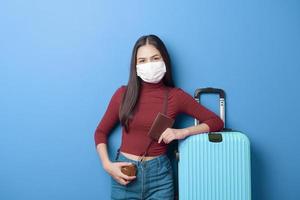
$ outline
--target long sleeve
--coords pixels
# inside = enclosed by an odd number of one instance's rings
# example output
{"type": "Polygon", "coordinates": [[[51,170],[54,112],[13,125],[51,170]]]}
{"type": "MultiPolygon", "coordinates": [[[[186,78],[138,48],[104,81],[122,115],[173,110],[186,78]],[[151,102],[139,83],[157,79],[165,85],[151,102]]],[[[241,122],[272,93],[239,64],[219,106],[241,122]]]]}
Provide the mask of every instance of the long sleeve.
{"type": "Polygon", "coordinates": [[[122,97],[123,92],[124,94],[125,86],[120,86],[115,92],[111,98],[106,110],[94,133],[94,139],[96,148],[99,143],[107,143],[107,138],[110,133],[112,129],[119,121],[119,109],[122,97]]]}
{"type": "Polygon", "coordinates": [[[176,88],[177,98],[176,96],[178,107],[178,112],[187,114],[199,120],[200,123],[204,123],[208,125],[210,129],[209,131],[211,132],[215,132],[219,131],[223,128],[224,124],[222,119],[217,115],[213,112],[205,107],[199,103],[190,95],[186,92],[180,88],[176,88]]]}

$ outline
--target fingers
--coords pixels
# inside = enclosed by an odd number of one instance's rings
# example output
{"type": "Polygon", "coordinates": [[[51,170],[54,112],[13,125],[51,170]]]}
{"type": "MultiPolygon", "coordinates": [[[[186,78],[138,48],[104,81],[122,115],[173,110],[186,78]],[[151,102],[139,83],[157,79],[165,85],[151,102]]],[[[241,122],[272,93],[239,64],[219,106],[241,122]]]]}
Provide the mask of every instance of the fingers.
{"type": "Polygon", "coordinates": [[[126,185],[136,178],[136,176],[128,176],[122,173],[120,173],[118,177],[115,178],[120,184],[125,185],[126,185]]]}
{"type": "Polygon", "coordinates": [[[166,132],[165,131],[162,135],[161,133],[160,139],[159,137],[158,143],[160,143],[164,137],[166,132]]]}
{"type": "Polygon", "coordinates": [[[121,166],[128,166],[133,164],[129,162],[128,162],[118,162],[118,165],[121,166]]]}
{"type": "Polygon", "coordinates": [[[111,174],[114,179],[119,183],[123,185],[127,185],[129,183],[133,180],[136,179],[136,176],[129,176],[125,174],[123,174],[121,170],[122,166],[128,166],[134,164],[130,162],[113,162],[114,166],[111,174]]]}
{"type": "Polygon", "coordinates": [[[135,179],[137,177],[135,176],[128,176],[125,174],[121,173],[120,177],[121,175],[121,179],[122,178],[126,180],[129,180],[130,181],[135,179]]]}
{"type": "Polygon", "coordinates": [[[166,132],[162,134],[159,139],[158,142],[159,144],[161,141],[165,141],[163,142],[166,143],[166,144],[170,142],[174,139],[174,135],[170,134],[167,134],[166,132]]]}
{"type": "Polygon", "coordinates": [[[174,135],[170,134],[171,135],[167,135],[166,138],[166,142],[169,143],[174,139],[174,135]]]}
{"type": "MultiPolygon", "coordinates": [[[[130,181],[135,179],[137,177],[135,176],[129,176],[125,174],[120,171],[119,178],[123,180],[122,182],[126,183],[127,182],[129,183],[130,181]]],[[[125,166],[132,165],[132,163],[128,162],[118,162],[118,164],[120,167],[125,166]]]]}
{"type": "Polygon", "coordinates": [[[121,178],[116,178],[117,182],[118,182],[123,185],[127,185],[130,181],[125,180],[121,178]]]}
{"type": "Polygon", "coordinates": [[[168,143],[169,139],[173,139],[172,138],[174,134],[172,130],[174,129],[168,128],[161,134],[161,136],[159,138],[158,142],[159,144],[162,140],[166,143],[168,143]]]}

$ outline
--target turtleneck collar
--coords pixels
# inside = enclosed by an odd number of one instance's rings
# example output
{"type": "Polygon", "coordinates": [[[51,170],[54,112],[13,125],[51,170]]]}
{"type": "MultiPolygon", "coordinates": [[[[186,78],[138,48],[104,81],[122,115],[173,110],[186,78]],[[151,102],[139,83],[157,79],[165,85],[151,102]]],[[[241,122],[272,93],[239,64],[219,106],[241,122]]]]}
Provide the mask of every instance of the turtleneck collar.
{"type": "Polygon", "coordinates": [[[154,89],[161,88],[165,86],[162,79],[160,82],[156,83],[149,83],[142,80],[141,81],[141,88],[146,89],[154,89]]]}

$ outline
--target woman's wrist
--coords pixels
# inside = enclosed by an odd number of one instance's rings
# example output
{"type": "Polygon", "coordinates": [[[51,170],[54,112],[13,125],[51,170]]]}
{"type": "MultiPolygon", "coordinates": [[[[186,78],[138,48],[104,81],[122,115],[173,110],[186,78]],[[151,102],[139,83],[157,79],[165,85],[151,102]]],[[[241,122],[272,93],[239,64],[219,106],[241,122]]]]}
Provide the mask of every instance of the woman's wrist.
{"type": "Polygon", "coordinates": [[[111,167],[110,168],[111,164],[111,162],[112,161],[108,160],[103,162],[103,166],[104,170],[109,171],[111,167]]]}
{"type": "Polygon", "coordinates": [[[184,129],[179,129],[179,130],[178,134],[177,139],[185,139],[189,134],[189,130],[186,128],[182,128],[184,129]]]}
{"type": "Polygon", "coordinates": [[[189,130],[186,128],[184,128],[182,132],[182,133],[185,139],[189,134],[189,130]]]}

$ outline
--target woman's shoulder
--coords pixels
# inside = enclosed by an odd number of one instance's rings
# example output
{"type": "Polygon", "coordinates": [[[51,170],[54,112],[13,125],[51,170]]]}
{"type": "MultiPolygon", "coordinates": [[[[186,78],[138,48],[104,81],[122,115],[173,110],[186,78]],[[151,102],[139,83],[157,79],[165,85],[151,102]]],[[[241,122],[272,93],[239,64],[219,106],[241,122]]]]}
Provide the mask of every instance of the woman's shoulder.
{"type": "Polygon", "coordinates": [[[120,101],[122,97],[126,90],[127,86],[125,85],[120,85],[122,86],[118,86],[115,90],[114,95],[113,93],[112,99],[119,101],[120,101]]]}
{"type": "Polygon", "coordinates": [[[193,100],[194,99],[193,95],[192,95],[182,88],[180,87],[176,87],[172,88],[170,95],[171,96],[172,96],[174,100],[175,98],[177,103],[189,102],[193,100]]]}
{"type": "Polygon", "coordinates": [[[124,93],[126,91],[127,85],[122,85],[118,87],[117,90],[119,92],[124,93]]]}
{"type": "Polygon", "coordinates": [[[171,87],[170,89],[172,89],[170,91],[172,92],[170,93],[177,96],[178,94],[180,96],[181,95],[185,95],[188,93],[186,92],[181,88],[179,87],[171,87]]]}

